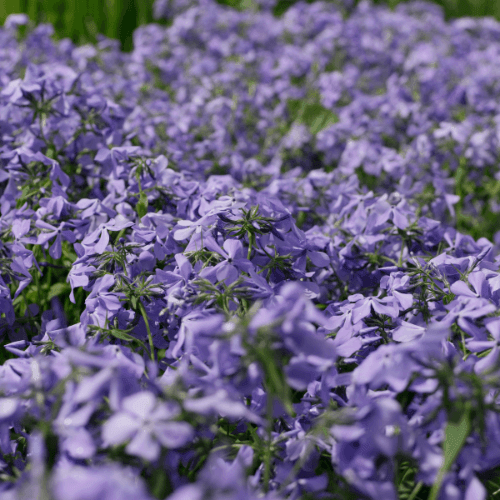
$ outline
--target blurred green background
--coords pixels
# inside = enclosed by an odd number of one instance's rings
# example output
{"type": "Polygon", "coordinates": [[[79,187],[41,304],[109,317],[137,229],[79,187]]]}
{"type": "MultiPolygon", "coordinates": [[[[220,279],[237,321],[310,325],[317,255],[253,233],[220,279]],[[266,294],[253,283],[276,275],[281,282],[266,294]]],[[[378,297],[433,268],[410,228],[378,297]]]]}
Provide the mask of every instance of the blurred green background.
{"type": "MultiPolygon", "coordinates": [[[[136,27],[143,24],[154,22],[152,8],[154,0],[3,0],[0,4],[0,25],[9,14],[24,12],[37,24],[43,22],[50,22],[55,28],[57,38],[69,37],[77,43],[95,42],[98,33],[120,40],[125,51],[131,51],[133,46],[132,33],[136,27]]],[[[492,16],[500,20],[500,0],[434,0],[434,2],[443,6],[447,17],[474,16],[492,16]]],[[[279,0],[274,14],[280,15],[297,0],[279,0]]],[[[226,4],[236,8],[248,5],[251,0],[217,0],[222,4],[226,4]]],[[[386,4],[393,7],[405,0],[373,0],[378,4],[386,4]]]]}

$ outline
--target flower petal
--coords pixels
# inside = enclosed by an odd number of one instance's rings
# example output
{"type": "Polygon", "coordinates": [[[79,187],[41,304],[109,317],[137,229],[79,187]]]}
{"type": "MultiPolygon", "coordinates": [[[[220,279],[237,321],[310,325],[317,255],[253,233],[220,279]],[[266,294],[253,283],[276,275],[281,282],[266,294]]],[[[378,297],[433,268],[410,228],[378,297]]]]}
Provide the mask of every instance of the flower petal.
{"type": "Polygon", "coordinates": [[[160,445],[151,435],[150,430],[142,428],[136,435],[126,448],[127,453],[144,458],[145,460],[152,461],[158,458],[160,451],[160,445]]]}
{"type": "Polygon", "coordinates": [[[141,422],[137,419],[126,413],[120,412],[114,415],[102,425],[102,438],[106,446],[120,444],[130,439],[141,427],[141,422]]]}
{"type": "Polygon", "coordinates": [[[123,399],[122,406],[123,410],[144,420],[150,415],[157,403],[156,399],[153,393],[148,391],[143,391],[127,397],[123,399]]]}
{"type": "Polygon", "coordinates": [[[172,449],[181,447],[192,441],[194,434],[193,428],[187,422],[168,422],[164,423],[158,424],[154,427],[154,432],[160,442],[166,447],[172,449]]]}

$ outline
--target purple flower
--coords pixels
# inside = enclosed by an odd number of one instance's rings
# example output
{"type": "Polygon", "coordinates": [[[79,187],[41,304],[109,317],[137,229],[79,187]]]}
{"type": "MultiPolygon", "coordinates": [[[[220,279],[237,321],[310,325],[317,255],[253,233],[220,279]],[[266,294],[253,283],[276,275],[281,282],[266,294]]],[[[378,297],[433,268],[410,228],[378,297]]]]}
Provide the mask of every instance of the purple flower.
{"type": "Polygon", "coordinates": [[[128,441],[126,448],[127,453],[138,456],[149,461],[157,460],[161,445],[169,449],[179,448],[189,443],[194,436],[194,431],[188,423],[171,420],[180,414],[180,409],[177,404],[160,402],[150,391],[142,391],[127,397],[123,399],[120,410],[104,423],[102,430],[102,437],[105,447],[120,444],[128,441]]]}
{"type": "Polygon", "coordinates": [[[35,224],[37,228],[48,230],[49,232],[40,233],[37,239],[37,244],[43,245],[51,239],[55,237],[55,241],[49,249],[49,255],[55,259],[59,259],[62,254],[62,242],[63,238],[71,243],[75,243],[76,239],[72,231],[65,229],[69,226],[66,222],[62,222],[57,228],[41,220],[37,220],[35,224]]]}
{"type": "Polygon", "coordinates": [[[102,254],[105,250],[109,242],[109,235],[108,231],[120,231],[128,227],[133,226],[133,222],[129,221],[119,214],[115,218],[104,224],[101,224],[99,228],[86,236],[82,241],[82,245],[85,251],[85,255],[98,254],[102,254]],[[96,242],[97,237],[100,239],[96,242]]]}
{"type": "Polygon", "coordinates": [[[409,309],[413,304],[413,295],[410,293],[405,293],[410,285],[410,277],[401,272],[396,273],[391,273],[391,275],[382,277],[380,284],[381,289],[387,289],[398,301],[403,310],[409,309]]]}
{"type": "Polygon", "coordinates": [[[365,360],[353,371],[353,382],[357,384],[367,384],[370,388],[377,389],[386,384],[394,391],[401,392],[405,389],[413,373],[419,373],[422,369],[421,363],[430,362],[431,358],[439,359],[443,357],[441,344],[448,334],[447,326],[440,323],[434,323],[427,328],[420,337],[412,336],[412,340],[399,344],[382,345],[368,355],[365,360]]]}
{"type": "Polygon", "coordinates": [[[251,412],[249,410],[241,401],[232,400],[224,389],[220,389],[212,394],[196,398],[188,398],[184,401],[183,406],[187,411],[204,415],[218,414],[224,417],[237,418],[246,418],[251,421],[258,422],[262,422],[262,420],[251,412]]]}
{"type": "Polygon", "coordinates": [[[365,297],[361,294],[349,295],[349,301],[356,304],[352,311],[352,315],[353,323],[356,323],[362,319],[369,317],[372,313],[372,308],[378,314],[383,315],[387,315],[394,319],[398,317],[399,313],[399,309],[395,300],[393,297],[386,297],[381,299],[377,297],[365,297]]]}
{"type": "Polygon", "coordinates": [[[474,337],[481,336],[480,332],[475,324],[476,320],[493,312],[497,309],[489,300],[481,298],[477,298],[477,294],[473,294],[471,290],[466,287],[459,286],[458,290],[463,293],[462,294],[447,306],[449,313],[443,319],[444,323],[450,324],[456,321],[458,325],[468,334],[474,337]],[[463,294],[467,289],[469,295],[463,294]]]}
{"type": "Polygon", "coordinates": [[[15,315],[11,297],[11,294],[9,289],[4,281],[0,275],[0,314],[4,314],[8,324],[11,325],[13,324],[15,319],[15,315]]]}
{"type": "Polygon", "coordinates": [[[109,464],[87,467],[68,463],[57,467],[51,481],[51,486],[56,500],[97,500],[101,499],[114,500],[152,500],[142,479],[138,478],[136,472],[119,466],[115,464],[109,464]]]}
{"type": "Polygon", "coordinates": [[[111,320],[123,307],[120,297],[124,295],[111,292],[108,290],[115,285],[115,277],[107,273],[106,275],[96,280],[91,292],[85,301],[86,307],[81,319],[82,324],[87,324],[91,321],[100,326],[104,327],[107,320],[111,320]]]}
{"type": "Polygon", "coordinates": [[[364,406],[353,412],[353,417],[348,417],[352,422],[347,421],[345,425],[334,425],[330,430],[336,441],[332,455],[332,459],[343,473],[349,476],[351,484],[369,496],[383,495],[383,498],[393,499],[397,498],[394,486],[391,480],[393,470],[382,458],[394,457],[398,453],[406,453],[410,451],[413,439],[406,419],[399,405],[395,400],[385,397],[380,397],[366,402],[364,406]]]}
{"type": "Polygon", "coordinates": [[[396,227],[403,230],[407,228],[409,224],[408,216],[412,214],[412,212],[409,208],[405,200],[401,200],[397,205],[392,205],[385,200],[385,195],[377,200],[377,202],[369,207],[370,210],[368,218],[366,223],[368,228],[374,228],[380,226],[389,220],[391,220],[396,227]]]}
{"type": "Polygon", "coordinates": [[[457,281],[452,284],[449,290],[456,295],[467,297],[480,298],[489,299],[491,294],[489,289],[488,282],[485,275],[482,271],[474,271],[467,276],[467,280],[474,290],[470,289],[464,281],[457,281]]]}
{"type": "Polygon", "coordinates": [[[230,239],[224,240],[223,249],[220,253],[225,259],[212,268],[200,271],[200,276],[207,279],[215,275],[218,281],[224,281],[226,285],[230,285],[236,281],[240,275],[241,271],[251,272],[249,270],[254,268],[252,263],[244,257],[244,251],[242,243],[240,240],[230,239]]]}
{"type": "Polygon", "coordinates": [[[394,329],[392,335],[392,339],[398,342],[408,342],[418,338],[423,335],[425,331],[425,327],[410,323],[405,321],[401,321],[400,325],[394,329]]]}
{"type": "Polygon", "coordinates": [[[124,147],[114,147],[110,149],[106,148],[99,149],[94,159],[95,161],[112,167],[116,167],[119,163],[139,154],[140,154],[140,148],[135,146],[128,146],[124,147]]]}
{"type": "Polygon", "coordinates": [[[69,281],[71,286],[71,292],[69,297],[72,303],[75,303],[74,289],[78,287],[86,287],[89,283],[91,275],[97,270],[96,267],[82,263],[73,265],[68,275],[67,281],[69,281]]]}
{"type": "Polygon", "coordinates": [[[492,338],[492,340],[472,339],[468,339],[466,343],[468,349],[473,352],[481,352],[490,349],[492,350],[487,355],[476,362],[474,369],[477,373],[488,371],[497,367],[498,359],[500,355],[500,321],[496,319],[492,321],[490,321],[485,325],[492,338]]]}

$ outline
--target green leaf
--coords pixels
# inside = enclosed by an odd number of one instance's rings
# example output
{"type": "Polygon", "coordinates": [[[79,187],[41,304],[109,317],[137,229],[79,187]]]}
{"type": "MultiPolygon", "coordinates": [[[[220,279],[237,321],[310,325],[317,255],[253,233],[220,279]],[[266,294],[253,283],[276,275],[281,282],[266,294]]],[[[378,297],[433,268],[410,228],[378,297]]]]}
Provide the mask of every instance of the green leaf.
{"type": "Polygon", "coordinates": [[[295,416],[295,412],[292,405],[291,389],[286,381],[284,371],[280,367],[272,347],[268,345],[264,347],[258,348],[254,351],[265,373],[265,383],[266,389],[271,396],[276,396],[280,401],[289,415],[295,416]]]}
{"type": "Polygon", "coordinates": [[[314,135],[333,124],[338,122],[338,116],[325,108],[318,102],[311,102],[307,100],[288,100],[288,109],[291,119],[307,126],[312,134],[314,135]]]}
{"type": "Polygon", "coordinates": [[[112,329],[114,330],[109,330],[109,333],[113,336],[119,339],[127,341],[133,341],[137,340],[136,338],[120,330],[116,330],[112,329]]]}
{"type": "Polygon", "coordinates": [[[147,196],[144,192],[140,192],[139,200],[136,206],[136,210],[138,215],[142,218],[143,216],[147,214],[148,206],[148,200],[147,196]]]}
{"type": "Polygon", "coordinates": [[[444,454],[444,462],[443,466],[447,471],[454,462],[471,431],[470,406],[467,404],[464,409],[456,414],[451,414],[445,431],[444,454]]]}
{"type": "Polygon", "coordinates": [[[153,497],[162,500],[172,492],[170,481],[167,472],[162,468],[156,469],[148,480],[148,485],[153,497]]]}
{"type": "Polygon", "coordinates": [[[435,482],[429,496],[429,500],[437,500],[442,483],[447,472],[448,472],[458,456],[467,438],[470,434],[472,428],[471,421],[471,406],[468,401],[461,409],[455,411],[449,412],[448,417],[449,419],[445,431],[445,440],[443,446],[444,461],[439,471],[435,482]]]}
{"type": "Polygon", "coordinates": [[[132,336],[121,330],[113,329],[109,330],[108,329],[109,334],[121,340],[127,341],[130,342],[136,342],[140,344],[145,350],[147,348],[146,347],[144,343],[135,337],[132,336]]]}
{"type": "Polygon", "coordinates": [[[45,433],[45,445],[47,452],[47,458],[45,463],[49,471],[54,467],[58,453],[59,447],[59,438],[52,430],[48,429],[45,433]]]}
{"type": "Polygon", "coordinates": [[[288,111],[292,120],[300,120],[301,117],[304,109],[307,104],[305,100],[297,100],[293,99],[295,100],[289,100],[287,103],[288,111]]]}
{"type": "Polygon", "coordinates": [[[55,297],[60,295],[69,293],[71,289],[69,283],[64,283],[58,282],[60,283],[56,283],[51,286],[48,292],[47,299],[49,302],[55,297]]]}
{"type": "Polygon", "coordinates": [[[338,118],[335,114],[328,110],[324,108],[318,103],[308,104],[304,111],[303,120],[304,124],[308,127],[313,135],[315,135],[320,131],[329,126],[338,122],[338,118]]]}

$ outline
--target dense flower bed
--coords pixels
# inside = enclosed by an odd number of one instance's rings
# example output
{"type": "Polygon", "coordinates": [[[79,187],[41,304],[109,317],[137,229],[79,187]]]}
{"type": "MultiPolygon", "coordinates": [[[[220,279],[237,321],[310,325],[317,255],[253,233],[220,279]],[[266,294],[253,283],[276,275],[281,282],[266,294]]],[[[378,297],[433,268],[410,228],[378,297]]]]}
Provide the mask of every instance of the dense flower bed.
{"type": "Polygon", "coordinates": [[[134,52],[123,54],[113,40],[77,47],[68,40],[54,42],[50,25],[29,26],[25,15],[10,16],[0,32],[0,340],[0,495],[1,499],[88,500],[415,499],[480,500],[491,498],[500,486],[500,317],[500,259],[497,255],[500,176],[497,166],[500,136],[500,24],[490,19],[444,21],[440,9],[421,1],[399,6],[394,12],[368,3],[298,3],[277,19],[270,12],[274,1],[261,0],[254,11],[237,12],[209,0],[156,2],[155,16],[170,18],[170,26],[147,25],[134,32],[134,52]]]}

